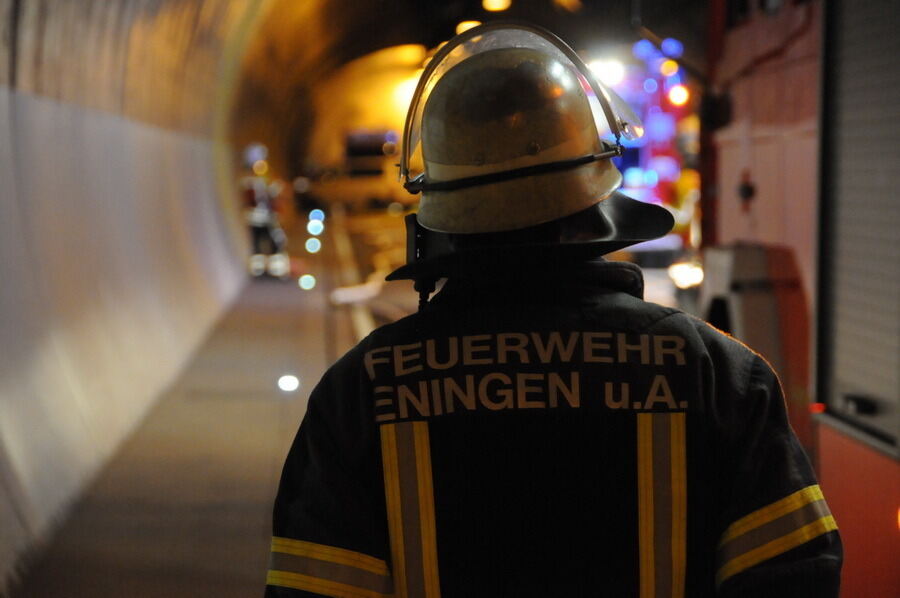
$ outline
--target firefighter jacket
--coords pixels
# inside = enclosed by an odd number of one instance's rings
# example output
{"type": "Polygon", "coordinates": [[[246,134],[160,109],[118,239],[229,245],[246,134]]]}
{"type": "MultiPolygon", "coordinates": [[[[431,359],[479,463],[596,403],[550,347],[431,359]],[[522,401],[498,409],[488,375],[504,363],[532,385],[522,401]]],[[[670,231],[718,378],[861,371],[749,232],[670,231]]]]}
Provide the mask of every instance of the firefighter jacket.
{"type": "Polygon", "coordinates": [[[452,279],[419,313],[378,329],[336,363],[312,392],[307,412],[286,461],[274,509],[274,529],[266,593],[268,597],[331,596],[359,598],[606,597],[616,598],[791,597],[837,597],[842,554],[837,529],[806,457],[790,427],[778,379],[764,359],[734,339],[683,312],[642,301],[642,272],[631,264],[593,260],[542,274],[519,269],[514,275],[452,279]]]}

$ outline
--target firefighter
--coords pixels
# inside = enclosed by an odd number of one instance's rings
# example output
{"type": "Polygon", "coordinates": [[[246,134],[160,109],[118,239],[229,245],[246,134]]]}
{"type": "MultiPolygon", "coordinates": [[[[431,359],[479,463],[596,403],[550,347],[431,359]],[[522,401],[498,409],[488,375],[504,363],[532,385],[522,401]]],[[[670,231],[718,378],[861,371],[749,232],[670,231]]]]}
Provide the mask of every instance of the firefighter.
{"type": "Polygon", "coordinates": [[[376,330],[331,367],[311,394],[308,410],[285,464],[276,501],[267,596],[526,597],[837,597],[842,550],[835,524],[806,457],[788,423],[778,378],[760,355],[696,318],[642,300],[642,272],[633,264],[603,261],[603,254],[666,234],[674,223],[666,209],[630,199],[617,191],[621,178],[611,159],[621,152],[622,139],[641,135],[640,122],[618,97],[595,81],[576,54],[549,32],[527,25],[489,24],[469,30],[442,46],[424,71],[407,119],[401,168],[408,190],[422,193],[418,214],[408,221],[409,261],[389,278],[414,280],[422,299],[418,313],[376,330]],[[439,293],[430,297],[437,280],[446,279],[439,293]]]}
{"type": "Polygon", "coordinates": [[[245,219],[249,229],[252,254],[249,260],[249,271],[254,276],[260,276],[266,273],[274,277],[283,278],[289,273],[289,260],[286,250],[287,239],[278,219],[278,199],[282,186],[280,182],[269,180],[268,150],[264,144],[252,143],[245,148],[243,155],[244,167],[248,173],[240,181],[243,198],[245,219]]]}

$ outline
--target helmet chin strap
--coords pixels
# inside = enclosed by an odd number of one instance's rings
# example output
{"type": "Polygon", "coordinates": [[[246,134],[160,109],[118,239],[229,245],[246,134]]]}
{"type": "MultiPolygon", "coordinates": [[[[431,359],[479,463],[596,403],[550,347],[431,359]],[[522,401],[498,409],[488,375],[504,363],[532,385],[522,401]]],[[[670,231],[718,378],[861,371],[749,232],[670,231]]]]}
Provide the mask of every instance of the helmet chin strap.
{"type": "Polygon", "coordinates": [[[431,278],[416,278],[414,281],[414,289],[418,294],[418,311],[421,311],[427,305],[429,297],[434,291],[436,287],[436,281],[431,278]]]}

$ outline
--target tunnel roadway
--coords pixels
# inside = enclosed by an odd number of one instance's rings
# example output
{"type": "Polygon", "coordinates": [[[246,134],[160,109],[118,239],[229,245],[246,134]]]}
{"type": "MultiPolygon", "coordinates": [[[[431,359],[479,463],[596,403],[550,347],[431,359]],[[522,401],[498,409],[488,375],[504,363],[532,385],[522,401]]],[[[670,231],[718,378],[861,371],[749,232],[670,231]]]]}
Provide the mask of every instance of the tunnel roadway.
{"type": "MultiPolygon", "coordinates": [[[[359,232],[344,239],[354,248],[349,263],[342,262],[334,240],[344,234],[330,221],[321,255],[303,259],[308,270],[316,273],[319,283],[311,291],[301,291],[294,280],[248,279],[234,304],[217,323],[174,382],[137,429],[81,497],[54,535],[27,560],[23,575],[11,594],[15,597],[128,597],[251,596],[262,592],[269,549],[271,508],[283,461],[306,407],[308,394],[329,363],[355,343],[360,332],[354,330],[349,306],[332,306],[328,294],[347,277],[361,279],[372,267],[359,267],[353,256],[369,259],[374,254],[359,225],[371,222],[350,219],[349,228],[359,232]],[[275,383],[282,374],[295,374],[302,382],[294,393],[281,392],[275,383]]],[[[382,298],[382,313],[400,314],[396,300],[382,298]]],[[[392,292],[401,304],[415,304],[402,288],[392,292]]]]}

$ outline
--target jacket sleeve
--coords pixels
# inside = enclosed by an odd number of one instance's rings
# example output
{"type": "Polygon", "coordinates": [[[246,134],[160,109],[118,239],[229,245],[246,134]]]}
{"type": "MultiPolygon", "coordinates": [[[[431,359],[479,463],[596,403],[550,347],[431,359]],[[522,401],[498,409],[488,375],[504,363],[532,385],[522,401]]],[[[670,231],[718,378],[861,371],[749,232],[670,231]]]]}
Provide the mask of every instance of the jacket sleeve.
{"type": "Polygon", "coordinates": [[[361,369],[351,353],[326,373],[311,395],[308,409],[285,462],[273,512],[273,534],[265,597],[294,598],[312,596],[375,598],[392,594],[392,582],[387,564],[389,548],[378,445],[372,443],[372,414],[364,408],[365,385],[358,373],[361,369]]]}
{"type": "Polygon", "coordinates": [[[764,360],[754,354],[749,370],[749,382],[732,416],[732,444],[728,461],[730,486],[726,491],[727,500],[720,523],[721,532],[716,557],[718,595],[724,598],[765,596],[769,598],[838,598],[842,549],[836,523],[828,508],[806,455],[789,425],[781,386],[774,372],[764,360]]]}

